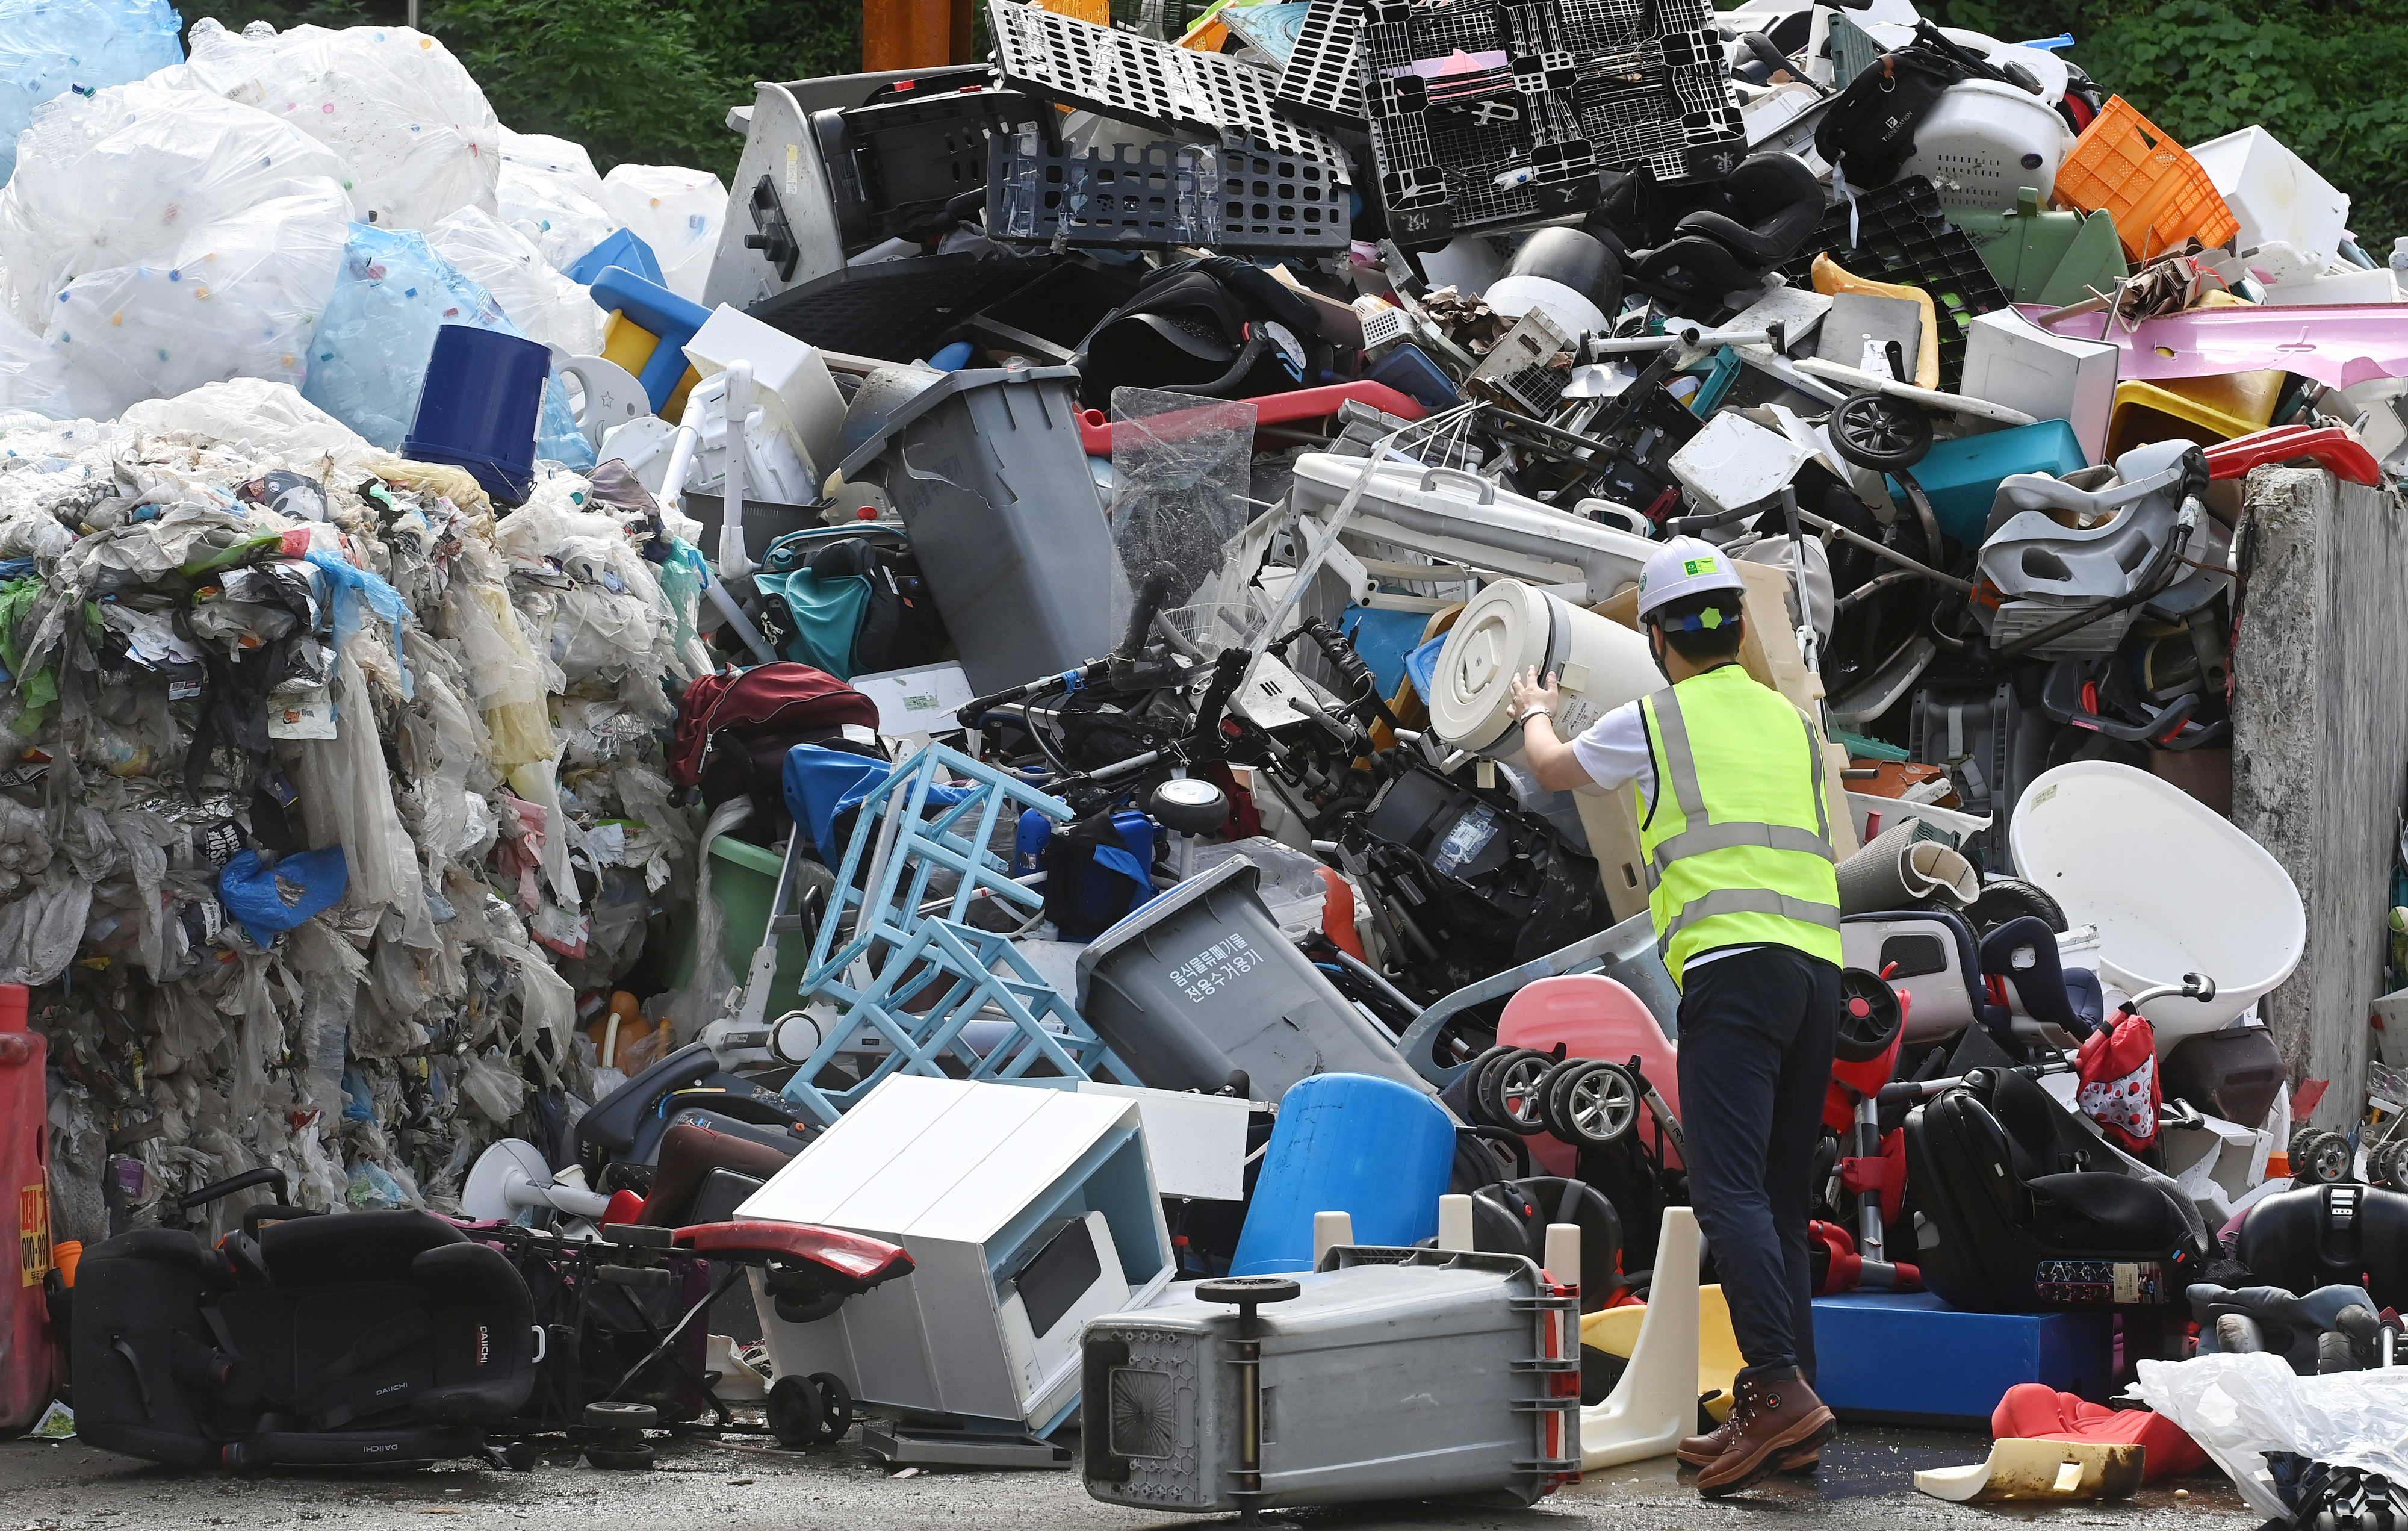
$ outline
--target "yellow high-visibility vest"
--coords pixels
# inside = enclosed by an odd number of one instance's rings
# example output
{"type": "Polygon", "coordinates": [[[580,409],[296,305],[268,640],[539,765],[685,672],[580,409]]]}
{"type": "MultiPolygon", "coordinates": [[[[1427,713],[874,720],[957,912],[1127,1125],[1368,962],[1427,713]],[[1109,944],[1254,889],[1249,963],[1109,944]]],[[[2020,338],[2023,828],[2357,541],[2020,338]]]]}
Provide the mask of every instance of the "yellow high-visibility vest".
{"type": "Polygon", "coordinates": [[[1842,960],[1835,860],[1825,801],[1823,756],[1812,722],[1798,708],[1731,663],[1643,698],[1641,704],[1656,774],[1656,800],[1641,803],[1641,842],[1650,881],[1650,907],[1663,960],[1677,985],[1688,960],[1705,951],[1738,945],[1778,943],[1840,966],[1842,960]]]}

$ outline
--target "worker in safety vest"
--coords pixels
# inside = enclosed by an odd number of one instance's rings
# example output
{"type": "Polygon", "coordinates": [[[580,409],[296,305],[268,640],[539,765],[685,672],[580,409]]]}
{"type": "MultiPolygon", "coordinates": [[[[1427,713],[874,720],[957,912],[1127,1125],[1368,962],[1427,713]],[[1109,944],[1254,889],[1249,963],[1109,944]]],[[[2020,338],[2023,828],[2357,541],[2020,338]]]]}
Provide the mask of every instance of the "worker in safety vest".
{"type": "Polygon", "coordinates": [[[1809,1470],[1834,1430],[1834,1414],[1815,1397],[1808,1236],[1813,1169],[1841,1005],[1841,921],[1819,742],[1809,718],[1740,665],[1742,584],[1727,555],[1697,537],[1673,537],[1648,560],[1640,583],[1639,620],[1668,688],[1608,712],[1569,743],[1556,735],[1557,678],[1513,677],[1510,698],[1537,781],[1550,791],[1637,782],[1652,915],[1666,968],[1680,990],[1678,1066],[1690,1195],[1715,1262],[1744,1361],[1725,1425],[1678,1447],[1706,1496],[1731,1493],[1774,1471],[1809,1470]]]}

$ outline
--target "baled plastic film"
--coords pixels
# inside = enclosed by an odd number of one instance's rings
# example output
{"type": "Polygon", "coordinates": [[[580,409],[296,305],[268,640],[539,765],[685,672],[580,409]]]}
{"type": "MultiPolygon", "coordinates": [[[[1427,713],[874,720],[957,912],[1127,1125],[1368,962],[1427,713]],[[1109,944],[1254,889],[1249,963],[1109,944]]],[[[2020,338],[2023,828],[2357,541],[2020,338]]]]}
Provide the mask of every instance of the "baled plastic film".
{"type": "Polygon", "coordinates": [[[334,30],[305,24],[278,34],[265,28],[236,33],[207,18],[192,27],[190,63],[167,77],[197,90],[260,107],[327,146],[351,168],[363,213],[386,229],[426,229],[464,206],[495,211],[502,129],[480,86],[439,40],[404,26],[363,26],[334,30]]]}

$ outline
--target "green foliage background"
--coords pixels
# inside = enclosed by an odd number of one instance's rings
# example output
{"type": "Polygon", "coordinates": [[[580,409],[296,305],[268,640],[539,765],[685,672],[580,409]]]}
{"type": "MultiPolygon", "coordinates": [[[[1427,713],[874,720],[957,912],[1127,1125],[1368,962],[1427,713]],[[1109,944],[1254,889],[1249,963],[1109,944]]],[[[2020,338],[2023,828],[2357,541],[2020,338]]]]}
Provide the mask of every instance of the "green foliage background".
{"type": "Polygon", "coordinates": [[[2408,233],[2408,12],[2387,0],[1919,0],[1919,7],[1934,20],[2015,42],[2073,33],[2078,43],[2066,53],[2105,89],[2124,96],[2155,123],[2185,143],[2194,144],[2251,124],[2261,124],[2354,199],[2350,222],[2362,249],[2379,262],[2387,259],[2394,236],[2408,233]]]}
{"type": "MultiPolygon", "coordinates": [[[[2352,225],[2368,252],[2381,259],[2408,226],[2408,13],[2391,0],[1919,0],[1931,18],[2014,41],[2075,34],[2071,58],[2173,136],[2191,144],[2255,122],[2263,124],[2354,198],[2352,225]]],[[[749,101],[752,80],[807,78],[858,69],[860,12],[857,0],[423,0],[423,21],[471,67],[504,121],[517,130],[555,134],[585,143],[602,171],[622,161],[679,164],[731,174],[741,142],[723,126],[727,107],[749,101]]],[[[305,21],[335,25],[401,21],[400,0],[241,0],[213,12],[231,27],[260,17],[280,26],[305,21]]],[[[201,0],[181,0],[188,16],[213,13],[201,0]]]]}

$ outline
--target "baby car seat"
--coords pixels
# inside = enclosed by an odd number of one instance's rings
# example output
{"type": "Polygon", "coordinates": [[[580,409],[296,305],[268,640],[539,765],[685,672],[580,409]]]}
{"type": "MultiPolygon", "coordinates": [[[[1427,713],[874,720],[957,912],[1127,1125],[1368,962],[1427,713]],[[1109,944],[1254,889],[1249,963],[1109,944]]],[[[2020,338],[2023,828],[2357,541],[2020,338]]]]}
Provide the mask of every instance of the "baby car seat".
{"type": "Polygon", "coordinates": [[[1601,1309],[1618,1289],[1617,1265],[1621,1255],[1621,1222],[1614,1205],[1596,1189],[1577,1179],[1542,1176],[1492,1182],[1472,1193],[1475,1250],[1479,1252],[1521,1254],[1546,1266],[1546,1230],[1551,1223],[1573,1224],[1581,1230],[1583,1310],[1601,1309]]]}
{"type": "Polygon", "coordinates": [[[2303,1295],[2327,1285],[2364,1286],[2380,1309],[2408,1309],[2408,1195],[2354,1183],[2295,1190],[2268,1197],[2248,1210],[2235,1243],[2234,1256],[2259,1281],[2303,1295]]]}
{"type": "Polygon", "coordinates": [[[1757,286],[1770,269],[1792,257],[1818,224],[1824,210],[1824,192],[1814,174],[1796,156],[1771,151],[1751,156],[1722,184],[1723,205],[1692,211],[1678,221],[1671,239],[1636,257],[1629,284],[1677,305],[1696,299],[1719,308],[1723,294],[1757,286]]]}
{"type": "Polygon", "coordinates": [[[2007,1070],[1977,1070],[1963,1087],[1944,1092],[1907,1116],[1910,1197],[1924,1220],[1916,1234],[1920,1268],[1927,1287],[1952,1306],[1971,1311],[2028,1312],[2065,1307],[2155,1306],[2180,1302],[2205,1258],[2205,1238],[2195,1213],[2161,1178],[2147,1178],[2074,1119],[2028,1077],[2007,1070]]]}
{"type": "Polygon", "coordinates": [[[423,1211],[391,1210],[294,1218],[211,1250],[187,1231],[146,1228],[119,1236],[88,1252],[79,1272],[73,1360],[79,1435],[100,1447],[171,1466],[392,1466],[465,1455],[482,1446],[482,1426],[508,1421],[526,1399],[534,1379],[536,1331],[527,1286],[504,1255],[423,1211]]]}

